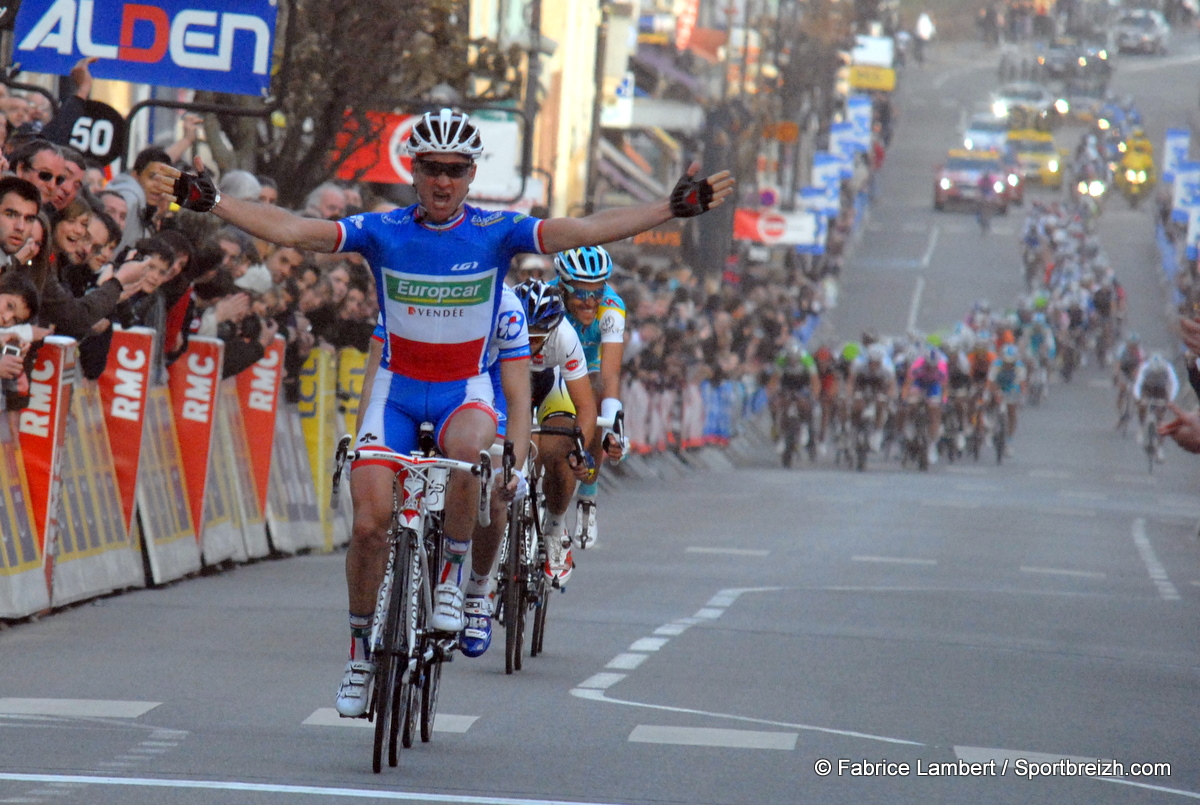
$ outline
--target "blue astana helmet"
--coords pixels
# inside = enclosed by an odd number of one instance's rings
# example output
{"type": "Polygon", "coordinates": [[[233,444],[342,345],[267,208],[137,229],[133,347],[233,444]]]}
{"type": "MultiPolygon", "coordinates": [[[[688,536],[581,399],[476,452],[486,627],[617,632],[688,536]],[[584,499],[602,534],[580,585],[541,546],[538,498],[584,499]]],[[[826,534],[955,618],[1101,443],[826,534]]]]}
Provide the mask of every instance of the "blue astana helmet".
{"type": "Polygon", "coordinates": [[[408,153],[415,155],[430,153],[455,153],[464,155],[474,160],[480,156],[483,150],[482,142],[477,128],[465,113],[456,112],[448,108],[443,108],[436,113],[428,112],[413,127],[407,142],[408,153]]]}
{"type": "Polygon", "coordinates": [[[549,332],[561,322],[565,314],[565,307],[560,290],[534,277],[514,286],[514,292],[521,301],[525,311],[528,326],[549,332]]]}
{"type": "Polygon", "coordinates": [[[563,281],[598,282],[607,280],[612,272],[612,261],[606,250],[598,246],[588,246],[560,252],[554,257],[557,274],[563,281]]]}

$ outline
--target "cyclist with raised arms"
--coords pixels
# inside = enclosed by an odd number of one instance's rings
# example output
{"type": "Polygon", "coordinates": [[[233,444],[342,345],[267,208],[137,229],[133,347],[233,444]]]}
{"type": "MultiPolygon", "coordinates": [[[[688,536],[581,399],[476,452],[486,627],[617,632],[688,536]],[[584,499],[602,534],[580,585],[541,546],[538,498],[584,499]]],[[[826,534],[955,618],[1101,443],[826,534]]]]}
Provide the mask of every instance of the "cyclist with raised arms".
{"type": "MultiPolygon", "coordinates": [[[[214,214],[255,237],[284,246],[319,252],[356,252],[365,257],[373,273],[386,339],[373,375],[372,394],[360,422],[357,444],[407,453],[417,448],[419,424],[431,420],[439,448],[449,458],[473,463],[493,442],[497,423],[486,360],[496,324],[504,277],[516,254],[549,253],[627,238],[677,217],[692,217],[720,204],[734,191],[728,171],[697,179],[698,164],[691,165],[668,199],[574,218],[541,220],[510,212],[489,212],[464,204],[484,145],[477,129],[465,114],[444,109],[426,114],[414,125],[406,146],[413,157],[413,183],[419,203],[390,212],[356,215],[337,221],[301,217],[278,206],[222,197],[198,159],[192,174],[158,163],[149,170],[150,191],[169,195],[187,209],[214,214]]],[[[350,472],[355,517],[346,562],[352,648],[335,703],[342,716],[361,717],[367,710],[375,667],[368,644],[378,587],[384,574],[388,547],[387,527],[392,514],[394,473],[392,467],[359,461],[350,472]]],[[[467,474],[452,473],[446,489],[444,562],[430,625],[438,631],[459,632],[464,628],[462,577],[474,525],[479,486],[467,474]]],[[[519,482],[515,477],[506,494],[514,495],[519,482]]]]}
{"type": "MultiPolygon", "coordinates": [[[[583,348],[593,388],[600,398],[600,417],[612,420],[622,409],[620,394],[621,369],[624,351],[625,307],[623,300],[607,283],[612,271],[612,262],[607,250],[596,246],[561,251],[555,258],[557,277],[550,283],[561,288],[566,301],[567,319],[578,335],[583,348]]],[[[594,479],[579,486],[574,538],[582,548],[596,541],[598,534],[595,502],[598,485],[594,479]]],[[[590,438],[588,447],[598,471],[605,455],[614,460],[621,460],[625,447],[608,426],[590,438]]],[[[551,517],[552,509],[548,514],[547,533],[555,533],[561,524],[551,517]]]]}

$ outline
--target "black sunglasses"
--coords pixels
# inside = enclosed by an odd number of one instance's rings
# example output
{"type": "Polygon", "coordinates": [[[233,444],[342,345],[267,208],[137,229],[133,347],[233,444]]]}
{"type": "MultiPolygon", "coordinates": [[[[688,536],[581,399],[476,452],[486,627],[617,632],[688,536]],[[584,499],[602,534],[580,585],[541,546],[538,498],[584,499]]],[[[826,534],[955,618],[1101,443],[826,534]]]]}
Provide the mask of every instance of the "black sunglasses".
{"type": "Polygon", "coordinates": [[[446,163],[430,160],[416,159],[413,164],[426,176],[435,178],[444,175],[452,179],[459,179],[465,177],[472,166],[473,162],[460,162],[446,163]]]}
{"type": "Polygon", "coordinates": [[[64,175],[56,176],[52,173],[48,171],[42,170],[37,173],[40,180],[47,183],[53,181],[55,185],[60,186],[64,184],[68,177],[64,175]]]}

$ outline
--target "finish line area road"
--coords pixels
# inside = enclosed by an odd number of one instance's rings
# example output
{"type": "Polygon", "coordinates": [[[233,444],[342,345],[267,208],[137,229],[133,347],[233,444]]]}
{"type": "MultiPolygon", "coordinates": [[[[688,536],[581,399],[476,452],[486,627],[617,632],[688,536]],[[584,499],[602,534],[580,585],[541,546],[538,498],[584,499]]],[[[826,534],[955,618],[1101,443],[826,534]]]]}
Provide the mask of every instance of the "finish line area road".
{"type": "MultiPolygon", "coordinates": [[[[285,802],[560,803],[596,805],[814,803],[1132,805],[1200,800],[1196,726],[1200,721],[1200,460],[1169,446],[1166,464],[1150,476],[1135,441],[1114,435],[1113,392],[1106,372],[1087,365],[1069,386],[1055,384],[1040,409],[1023,411],[1012,461],[940,465],[922,474],[879,461],[862,474],[835,470],[826,462],[786,472],[770,450],[737,471],[642,483],[600,499],[600,543],[578,555],[568,592],[551,596],[545,653],[506,677],[500,627],[490,651],[477,661],[459,657],[445,668],[434,740],[401,752],[399,768],[370,773],[372,729],[331,712],[347,648],[343,554],[266,561],[86,604],[0,631],[0,802],[106,805],[278,805],[285,802]],[[921,771],[980,770],[968,776],[917,775],[921,771]]],[[[983,241],[969,215],[933,214],[930,195],[933,166],[949,146],[959,111],[995,83],[987,60],[946,44],[905,77],[902,120],[880,182],[881,197],[845,274],[832,326],[844,338],[867,326],[900,335],[910,317],[927,332],[960,319],[980,295],[1007,307],[1019,292],[1018,208],[983,241]]],[[[1101,238],[1130,297],[1131,323],[1151,348],[1170,350],[1148,209],[1131,213],[1113,198],[1101,219],[1101,238]]],[[[1167,126],[1186,124],[1194,94],[1187,61],[1117,74],[1118,91],[1135,94],[1156,145],[1167,126]],[[1178,100],[1152,90],[1169,85],[1188,89],[1178,100]]],[[[1179,42],[1171,50],[1183,58],[1195,44],[1179,42]]]]}

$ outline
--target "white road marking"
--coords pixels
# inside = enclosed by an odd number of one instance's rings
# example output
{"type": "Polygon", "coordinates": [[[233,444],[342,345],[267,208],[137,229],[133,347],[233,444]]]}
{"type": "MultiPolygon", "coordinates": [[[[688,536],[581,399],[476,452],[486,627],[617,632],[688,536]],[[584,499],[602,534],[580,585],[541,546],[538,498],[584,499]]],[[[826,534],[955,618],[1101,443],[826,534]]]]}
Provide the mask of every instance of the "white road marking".
{"type": "Polygon", "coordinates": [[[765,557],[769,554],[769,550],[709,547],[689,546],[684,551],[688,553],[729,555],[738,556],[765,557]]]}
{"type": "MultiPolygon", "coordinates": [[[[1081,763],[1110,762],[1106,759],[1099,759],[1095,757],[1075,756],[1060,754],[1049,754],[1022,750],[992,749],[975,747],[955,746],[953,749],[957,757],[967,763],[987,763],[994,760],[1000,766],[1006,762],[1011,764],[1018,760],[1024,760],[1031,764],[1054,763],[1065,760],[1081,763]]],[[[1099,781],[1126,785],[1180,796],[1192,799],[1200,799],[1200,793],[1132,781],[1110,776],[1094,775],[1089,778],[1099,781]]]]}
{"type": "MultiPolygon", "coordinates": [[[[319,708],[303,721],[302,725],[313,726],[363,728],[374,729],[374,724],[367,719],[355,718],[342,718],[334,708],[319,708]]],[[[434,727],[434,732],[457,733],[466,733],[479,717],[438,713],[435,718],[434,727]]]]}
{"type": "Polygon", "coordinates": [[[1024,573],[1069,576],[1085,578],[1096,578],[1100,579],[1107,578],[1107,574],[1102,572],[1030,566],[1020,566],[1019,570],[1024,573]]]}
{"type": "Polygon", "coordinates": [[[908,311],[907,328],[908,331],[914,331],[916,327],[916,322],[926,282],[924,275],[918,275],[915,286],[910,302],[910,306],[908,311]]]}
{"type": "Polygon", "coordinates": [[[1116,474],[1112,476],[1113,480],[1119,483],[1130,483],[1146,485],[1156,485],[1158,482],[1158,477],[1153,475],[1145,474],[1134,475],[1128,474],[1116,474]]]}
{"type": "Polygon", "coordinates": [[[798,733],[792,733],[708,728],[638,725],[629,735],[628,742],[713,747],[781,750],[790,751],[795,749],[798,733]]]}
{"type": "Polygon", "coordinates": [[[875,556],[871,555],[855,555],[851,557],[852,561],[861,562],[886,563],[912,565],[933,566],[937,564],[937,560],[916,558],[875,556]]]}
{"type": "Polygon", "coordinates": [[[654,652],[659,650],[668,643],[668,638],[662,637],[647,637],[636,640],[629,648],[629,651],[654,652]]]}
{"type": "Polygon", "coordinates": [[[916,746],[925,746],[920,742],[912,741],[852,731],[836,729],[804,724],[782,722],[751,717],[686,708],[630,701],[611,698],[604,691],[576,688],[571,690],[571,694],[579,698],[613,704],[661,711],[726,719],[734,721],[771,726],[878,741],[893,744],[916,746]]]}
{"type": "Polygon", "coordinates": [[[1133,521],[1132,532],[1134,542],[1152,580],[1158,589],[1160,596],[1163,600],[1176,601],[1180,600],[1180,596],[1157,557],[1146,535],[1144,518],[1138,518],[1133,521]]]}
{"type": "Polygon", "coordinates": [[[1097,502],[1109,501],[1109,497],[1103,494],[1089,492],[1069,491],[1058,491],[1058,497],[1067,498],[1075,500],[1083,500],[1097,502]]]}
{"type": "Polygon", "coordinates": [[[631,670],[635,669],[643,662],[647,659],[649,655],[636,653],[622,653],[615,657],[606,664],[606,668],[622,670],[631,670]]]}
{"type": "Polygon", "coordinates": [[[73,699],[0,698],[0,714],[9,715],[34,715],[68,717],[109,718],[138,718],[161,704],[157,702],[73,699]]]}
{"type": "Polygon", "coordinates": [[[682,634],[689,628],[690,624],[680,623],[672,623],[656,628],[653,634],[660,635],[676,636],[682,634]]]}
{"type": "Polygon", "coordinates": [[[702,608],[696,612],[694,616],[701,619],[712,620],[720,617],[724,613],[724,609],[712,608],[702,608]]]}
{"type": "Polygon", "coordinates": [[[26,774],[0,772],[0,781],[47,783],[65,782],[87,785],[104,785],[121,787],[232,791],[287,795],[291,797],[306,795],[336,798],[370,799],[382,801],[401,801],[427,803],[450,803],[454,805],[607,805],[593,801],[569,800],[555,800],[395,791],[373,788],[365,789],[254,783],[244,782],[66,775],[26,774]]]}
{"type": "Polygon", "coordinates": [[[578,685],[578,688],[599,690],[603,690],[624,679],[626,674],[608,673],[601,672],[593,675],[578,685]]]}

